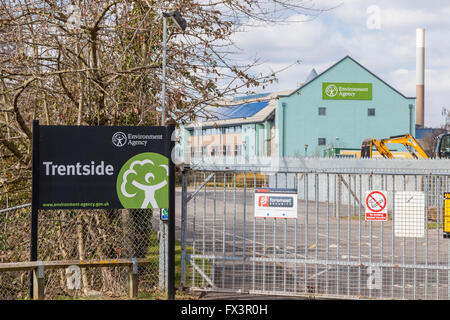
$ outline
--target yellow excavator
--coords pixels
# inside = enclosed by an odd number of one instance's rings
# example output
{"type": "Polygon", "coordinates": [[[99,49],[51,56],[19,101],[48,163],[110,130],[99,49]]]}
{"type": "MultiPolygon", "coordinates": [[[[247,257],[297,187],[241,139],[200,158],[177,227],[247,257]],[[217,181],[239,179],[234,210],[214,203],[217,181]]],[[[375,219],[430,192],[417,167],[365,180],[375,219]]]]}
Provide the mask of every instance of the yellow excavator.
{"type": "Polygon", "coordinates": [[[450,159],[450,133],[448,132],[436,137],[435,148],[434,154],[430,156],[425,152],[421,146],[412,135],[408,134],[400,135],[378,140],[374,138],[365,139],[362,143],[361,150],[361,158],[372,158],[373,154],[373,148],[374,146],[384,158],[392,159],[394,156],[385,144],[401,144],[405,146],[414,158],[423,158],[427,159],[433,157],[450,159]]]}

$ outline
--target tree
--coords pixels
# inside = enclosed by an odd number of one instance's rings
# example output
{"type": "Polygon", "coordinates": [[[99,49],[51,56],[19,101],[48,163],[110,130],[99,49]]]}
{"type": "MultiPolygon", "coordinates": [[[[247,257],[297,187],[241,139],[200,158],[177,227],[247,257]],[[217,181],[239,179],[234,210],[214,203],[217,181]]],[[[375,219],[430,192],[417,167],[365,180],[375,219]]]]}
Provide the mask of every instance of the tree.
{"type": "Polygon", "coordinates": [[[77,124],[100,125],[135,124],[159,124],[160,111],[157,107],[161,102],[162,33],[161,12],[178,8],[188,21],[188,28],[184,34],[169,21],[167,60],[167,118],[182,123],[191,119],[202,110],[202,106],[218,98],[242,90],[246,91],[273,81],[275,74],[252,74],[252,69],[259,61],[254,61],[241,65],[236,58],[237,51],[231,39],[238,26],[282,21],[289,10],[308,15],[315,15],[324,10],[315,7],[313,1],[276,0],[249,0],[205,1],[183,0],[169,1],[139,0],[135,1],[119,0],[98,1],[88,0],[71,1],[67,0],[23,0],[19,1],[5,1],[0,4],[0,26],[2,36],[0,42],[0,102],[2,118],[0,133],[0,140],[5,152],[29,172],[30,164],[31,119],[40,119],[43,124],[77,124]]]}
{"type": "Polygon", "coordinates": [[[179,9],[188,22],[188,27],[183,34],[168,18],[168,28],[166,118],[179,124],[189,121],[201,113],[208,117],[203,108],[207,104],[226,95],[247,91],[266,85],[275,79],[276,72],[264,75],[252,72],[258,60],[243,64],[238,59],[239,53],[232,40],[232,36],[240,26],[284,21],[289,13],[296,12],[308,16],[314,16],[330,8],[317,8],[311,0],[213,0],[207,1],[185,0],[158,1],[154,0],[109,0],[105,1],[83,0],[7,0],[0,3],[0,159],[3,170],[0,174],[0,189],[3,195],[15,191],[23,190],[19,201],[29,197],[31,170],[31,124],[33,119],[39,119],[41,124],[90,125],[156,125],[160,120],[162,49],[162,12],[179,9]]]}
{"type": "MultiPolygon", "coordinates": [[[[168,19],[168,35],[166,95],[167,119],[180,124],[190,120],[203,111],[204,105],[226,95],[250,90],[266,85],[275,79],[276,73],[262,74],[252,72],[258,60],[242,64],[237,57],[239,52],[232,42],[232,36],[239,26],[284,21],[290,11],[315,16],[324,10],[314,6],[313,0],[161,0],[5,0],[0,2],[0,206],[28,203],[31,197],[31,161],[32,119],[39,119],[42,125],[160,125],[161,111],[158,107],[161,101],[162,75],[162,13],[178,9],[188,22],[188,29],[183,33],[168,19]]],[[[86,256],[81,229],[87,228],[89,239],[109,239],[109,235],[117,231],[110,222],[118,217],[112,214],[101,216],[77,216],[78,251],[80,259],[86,256]]],[[[90,255],[112,257],[114,245],[99,244],[90,255]]],[[[60,250],[64,258],[71,256],[63,240],[48,246],[49,251],[60,250]]],[[[58,234],[61,229],[46,227],[45,232],[58,234]]],[[[154,184],[149,176],[141,183],[154,184]]],[[[152,203],[151,196],[145,200],[152,203]]],[[[68,211],[62,215],[72,215],[68,211]]]]}
{"type": "Polygon", "coordinates": [[[450,109],[443,107],[441,113],[444,118],[444,122],[441,126],[442,129],[446,131],[450,131],[450,109]]]}
{"type": "Polygon", "coordinates": [[[443,107],[441,111],[441,114],[443,117],[444,122],[441,124],[441,128],[435,129],[434,129],[430,132],[425,134],[424,138],[421,141],[421,145],[425,152],[429,155],[433,155],[435,151],[436,137],[443,133],[448,132],[450,131],[450,112],[447,108],[443,107]]]}

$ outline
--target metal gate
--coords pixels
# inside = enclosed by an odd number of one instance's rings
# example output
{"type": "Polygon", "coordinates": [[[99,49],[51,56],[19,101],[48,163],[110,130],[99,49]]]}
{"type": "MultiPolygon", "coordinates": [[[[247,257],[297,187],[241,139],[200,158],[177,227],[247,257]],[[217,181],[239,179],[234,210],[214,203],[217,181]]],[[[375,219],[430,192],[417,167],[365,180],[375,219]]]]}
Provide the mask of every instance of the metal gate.
{"type": "Polygon", "coordinates": [[[275,172],[254,165],[238,166],[210,164],[195,167],[183,174],[181,227],[182,253],[182,286],[204,290],[289,295],[302,295],[345,298],[378,299],[450,299],[450,239],[444,238],[444,193],[450,191],[450,169],[446,161],[432,160],[334,160],[334,162],[315,160],[296,162],[278,168],[275,172]],[[261,187],[297,188],[298,210],[296,219],[254,218],[254,190],[261,187]],[[380,190],[387,193],[387,221],[367,221],[365,217],[366,208],[365,199],[368,190],[380,190]]]}

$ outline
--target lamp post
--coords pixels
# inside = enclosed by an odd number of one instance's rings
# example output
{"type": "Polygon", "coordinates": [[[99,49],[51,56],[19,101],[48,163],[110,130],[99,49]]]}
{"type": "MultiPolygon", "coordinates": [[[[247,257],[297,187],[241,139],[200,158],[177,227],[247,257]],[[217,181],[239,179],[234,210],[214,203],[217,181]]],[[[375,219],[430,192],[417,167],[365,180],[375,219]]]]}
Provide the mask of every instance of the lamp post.
{"type": "MultiPolygon", "coordinates": [[[[173,217],[168,217],[169,221],[165,218],[160,220],[160,241],[163,245],[159,246],[159,258],[160,263],[159,268],[159,285],[163,288],[167,288],[168,296],[168,300],[174,300],[175,296],[174,287],[175,263],[174,259],[175,237],[175,223],[173,217]],[[170,272],[171,277],[167,276],[170,272]],[[171,224],[171,228],[169,228],[169,223],[171,224]],[[169,255],[171,256],[169,261],[169,255]]],[[[185,19],[181,16],[180,11],[176,10],[171,13],[163,12],[163,51],[162,74],[162,86],[161,99],[162,97],[161,106],[162,111],[161,120],[161,127],[166,125],[165,113],[166,79],[166,62],[167,40],[167,18],[170,16],[177,25],[183,32],[186,28],[187,24],[185,19]]],[[[160,208],[160,218],[162,211],[160,208]]]]}
{"type": "Polygon", "coordinates": [[[186,20],[182,17],[181,13],[177,10],[170,13],[163,12],[163,50],[162,73],[162,94],[161,92],[162,99],[161,104],[162,110],[161,121],[161,125],[164,126],[165,124],[165,108],[166,74],[166,62],[167,40],[167,17],[171,17],[177,26],[184,32],[187,26],[186,20]]]}

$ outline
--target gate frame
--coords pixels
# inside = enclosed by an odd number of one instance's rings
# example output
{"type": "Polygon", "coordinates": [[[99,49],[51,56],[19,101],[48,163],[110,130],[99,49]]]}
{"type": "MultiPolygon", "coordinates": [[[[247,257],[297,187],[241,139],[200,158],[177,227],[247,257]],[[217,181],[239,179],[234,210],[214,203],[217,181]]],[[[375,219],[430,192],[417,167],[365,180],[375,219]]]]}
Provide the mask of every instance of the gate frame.
{"type": "MultiPolygon", "coordinates": [[[[181,279],[183,288],[186,283],[186,261],[190,262],[196,270],[213,288],[197,288],[197,290],[208,291],[214,291],[215,287],[213,281],[208,281],[209,277],[202,272],[192,262],[192,258],[205,258],[199,255],[186,256],[187,203],[197,195],[202,188],[206,186],[207,181],[203,182],[195,191],[188,195],[187,188],[187,172],[201,172],[205,173],[212,172],[207,178],[208,182],[217,172],[232,172],[236,173],[243,172],[264,173],[268,174],[277,172],[283,174],[293,173],[300,174],[334,174],[339,181],[339,194],[343,193],[341,183],[348,189],[349,202],[355,202],[357,207],[363,207],[362,202],[345,180],[344,175],[348,174],[363,175],[369,175],[368,183],[372,184],[373,175],[393,176],[415,176],[426,181],[423,185],[424,192],[429,193],[429,177],[435,176],[450,177],[450,168],[447,169],[445,160],[435,159],[420,160],[390,159],[323,159],[295,159],[286,166],[275,171],[269,170],[247,163],[237,166],[219,162],[207,163],[197,163],[191,167],[184,167],[182,171],[182,245],[182,270],[181,279]],[[327,167],[323,164],[332,163],[333,160],[337,164],[327,167]],[[354,168],[348,165],[354,163],[354,168]],[[344,163],[343,168],[338,165],[344,163]]],[[[340,261],[326,260],[320,261],[312,259],[281,259],[287,262],[298,264],[322,264],[328,267],[332,265],[389,268],[414,268],[414,275],[417,270],[423,269],[431,271],[448,270],[450,280],[450,265],[436,265],[396,264],[388,262],[379,263],[375,262],[369,266],[349,261],[340,261]]],[[[283,295],[287,293],[270,291],[266,293],[283,295]]],[[[245,261],[257,261],[258,258],[247,257],[245,261]]],[[[230,289],[220,288],[221,292],[231,291],[237,292],[230,289]]],[[[263,292],[250,290],[249,293],[261,293],[263,292]]],[[[234,259],[231,257],[221,257],[225,260],[234,259]]],[[[449,300],[450,298],[450,283],[449,285],[449,300]]]]}

